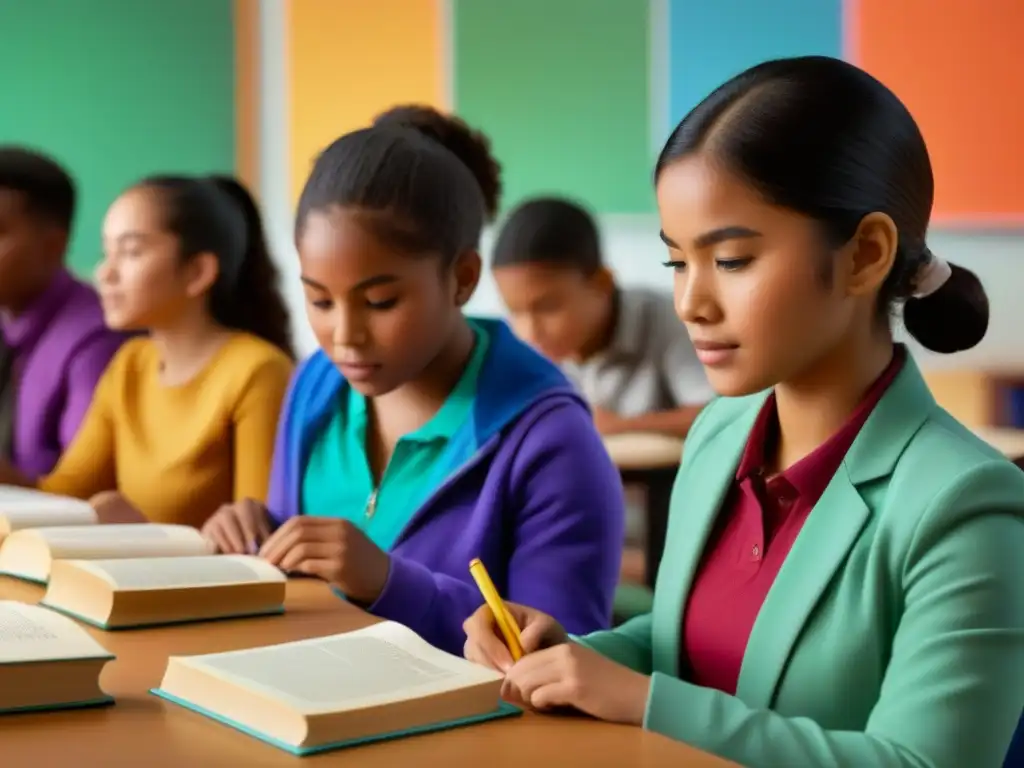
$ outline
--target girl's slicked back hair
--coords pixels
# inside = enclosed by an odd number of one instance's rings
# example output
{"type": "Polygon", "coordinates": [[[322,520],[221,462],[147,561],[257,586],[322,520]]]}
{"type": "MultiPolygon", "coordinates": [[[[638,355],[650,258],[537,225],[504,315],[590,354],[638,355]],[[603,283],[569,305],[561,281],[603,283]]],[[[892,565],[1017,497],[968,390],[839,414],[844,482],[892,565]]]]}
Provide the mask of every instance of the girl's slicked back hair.
{"type": "Polygon", "coordinates": [[[884,315],[902,303],[904,326],[927,349],[948,354],[979,344],[987,331],[989,316],[988,298],[975,274],[952,264],[952,275],[936,292],[915,299],[914,292],[922,268],[935,258],[925,243],[933,201],[933,174],[925,142],[910,112],[885,85],[851,64],[828,57],[810,56],[766,61],[733,77],[697,105],[672,132],[656,164],[656,178],[676,161],[702,151],[757,190],[769,202],[816,219],[835,248],[851,240],[863,218],[874,211],[887,214],[895,223],[899,236],[895,262],[881,292],[879,310],[884,315]]]}

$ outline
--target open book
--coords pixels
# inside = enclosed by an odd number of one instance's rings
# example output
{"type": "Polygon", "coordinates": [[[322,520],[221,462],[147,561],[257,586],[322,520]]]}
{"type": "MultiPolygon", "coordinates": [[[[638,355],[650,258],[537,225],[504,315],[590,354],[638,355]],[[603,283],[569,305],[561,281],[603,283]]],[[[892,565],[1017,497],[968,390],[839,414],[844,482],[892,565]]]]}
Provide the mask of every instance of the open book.
{"type": "Polygon", "coordinates": [[[0,601],[0,713],[80,707],[110,703],[114,700],[100,689],[99,678],[103,667],[114,657],[72,620],[46,608],[10,601],[0,601]]]}
{"type": "Polygon", "coordinates": [[[188,526],[149,524],[119,524],[25,529],[12,533],[0,545],[0,573],[40,583],[47,583],[53,561],[60,559],[84,559],[89,560],[149,557],[174,557],[210,554],[212,548],[197,530],[188,526]]]}
{"type": "Polygon", "coordinates": [[[408,628],[393,622],[385,622],[343,634],[246,650],[187,657],[170,657],[161,685],[152,693],[298,755],[462,725],[520,713],[499,699],[503,675],[432,647],[408,628]]]}
{"type": "Polygon", "coordinates": [[[0,485],[0,541],[13,532],[20,529],[59,526],[77,526],[94,525],[98,522],[96,513],[88,503],[77,499],[49,494],[38,491],[0,485]]]}
{"type": "Polygon", "coordinates": [[[283,612],[287,578],[280,570],[260,558],[244,555],[210,555],[206,556],[97,560],[57,560],[52,565],[48,589],[41,603],[104,629],[113,629],[278,613],[283,612]]]}

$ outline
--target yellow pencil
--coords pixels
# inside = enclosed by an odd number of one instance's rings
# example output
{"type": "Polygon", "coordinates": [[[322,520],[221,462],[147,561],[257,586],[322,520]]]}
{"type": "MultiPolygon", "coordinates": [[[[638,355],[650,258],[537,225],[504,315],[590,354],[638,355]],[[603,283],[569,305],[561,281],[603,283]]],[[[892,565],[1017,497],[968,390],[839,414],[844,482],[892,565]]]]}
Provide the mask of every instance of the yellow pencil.
{"type": "Polygon", "coordinates": [[[482,562],[478,559],[473,559],[469,565],[469,569],[486,603],[490,609],[503,636],[514,662],[520,660],[523,654],[520,632],[517,622],[508,611],[487,572],[482,562]]]}

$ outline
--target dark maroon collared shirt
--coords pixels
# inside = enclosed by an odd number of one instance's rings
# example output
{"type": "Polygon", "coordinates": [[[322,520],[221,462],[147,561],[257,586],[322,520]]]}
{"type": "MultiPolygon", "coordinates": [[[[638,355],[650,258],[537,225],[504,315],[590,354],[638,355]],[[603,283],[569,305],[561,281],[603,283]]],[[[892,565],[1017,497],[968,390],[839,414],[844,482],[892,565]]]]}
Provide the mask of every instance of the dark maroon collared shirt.
{"type": "Polygon", "coordinates": [[[749,637],[758,614],[779,571],[811,511],[834,476],[867,419],[902,368],[906,358],[906,348],[898,346],[893,359],[840,430],[808,456],[781,473],[765,478],[762,468],[778,440],[778,419],[774,393],[767,398],[751,431],[732,486],[726,497],[691,590],[683,618],[680,675],[694,684],[734,694],[749,637]]]}

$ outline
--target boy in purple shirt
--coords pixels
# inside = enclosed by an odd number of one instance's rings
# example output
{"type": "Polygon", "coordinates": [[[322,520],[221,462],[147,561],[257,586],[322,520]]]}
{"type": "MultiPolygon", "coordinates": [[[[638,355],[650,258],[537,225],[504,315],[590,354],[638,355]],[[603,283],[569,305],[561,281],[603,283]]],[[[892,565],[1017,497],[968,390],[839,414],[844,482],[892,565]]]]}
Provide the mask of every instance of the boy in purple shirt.
{"type": "Polygon", "coordinates": [[[0,455],[30,477],[48,473],[74,435],[91,402],[97,382],[125,336],[106,329],[97,295],[91,287],[75,279],[65,268],[64,263],[77,198],[73,180],[53,159],[20,147],[0,146],[0,455]]]}

